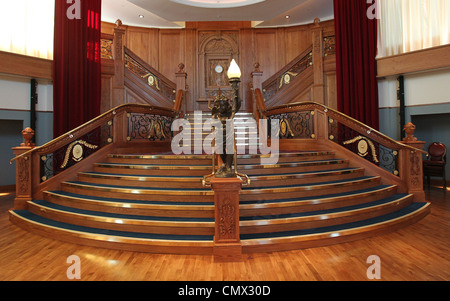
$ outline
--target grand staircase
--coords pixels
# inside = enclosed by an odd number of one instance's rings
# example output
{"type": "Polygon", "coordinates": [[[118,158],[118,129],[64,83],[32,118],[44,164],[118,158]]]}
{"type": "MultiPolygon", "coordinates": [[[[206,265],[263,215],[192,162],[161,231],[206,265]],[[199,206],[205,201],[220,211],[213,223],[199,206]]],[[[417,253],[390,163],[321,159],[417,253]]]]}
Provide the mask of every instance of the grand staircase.
{"type": "MultiPolygon", "coordinates": [[[[102,67],[113,86],[104,103],[118,105],[96,118],[42,146],[15,148],[17,181],[14,208],[9,213],[13,223],[29,231],[54,239],[91,246],[143,252],[178,254],[214,254],[215,216],[214,191],[202,184],[203,177],[212,173],[212,157],[194,149],[211,133],[203,130],[201,136],[191,133],[190,142],[181,141],[189,152],[179,155],[173,154],[173,123],[180,115],[189,120],[192,130],[197,122],[204,126],[210,112],[195,119],[195,114],[186,114],[186,74],[183,63],[176,74],[176,83],[172,82],[123,45],[125,32],[118,22],[113,39],[106,37],[110,46],[104,53],[112,53],[112,59],[102,59],[102,67]]],[[[422,152],[416,147],[397,142],[352,118],[323,105],[323,83],[316,85],[315,78],[326,69],[323,58],[333,54],[333,36],[325,37],[325,48],[313,33],[314,43],[306,51],[263,83],[259,63],[252,74],[253,110],[258,119],[279,120],[280,154],[277,164],[262,165],[262,154],[250,155],[248,151],[265,142],[247,137],[258,132],[256,125],[247,123],[254,117],[249,113],[237,113],[235,120],[238,172],[249,176],[251,184],[242,188],[239,200],[239,231],[243,253],[280,251],[328,245],[360,239],[396,230],[418,221],[430,212],[429,203],[425,201],[421,179],[422,152]],[[390,171],[383,170],[376,156],[389,158],[390,171]],[[292,103],[312,99],[319,102],[292,103]]]]}
{"type": "MultiPolygon", "coordinates": [[[[169,153],[109,154],[106,160],[93,164],[90,170],[78,173],[78,180],[62,182],[59,190],[44,191],[43,198],[29,201],[27,210],[10,210],[10,218],[14,223],[30,231],[52,238],[79,244],[125,250],[159,253],[184,254],[212,254],[214,230],[214,192],[202,186],[202,178],[211,172],[211,157],[206,155],[176,155],[169,153]]],[[[325,150],[318,145],[310,144],[307,151],[281,151],[277,165],[261,165],[261,155],[238,155],[238,170],[251,178],[251,185],[243,187],[240,196],[240,230],[243,253],[278,251],[329,245],[368,237],[395,230],[419,220],[429,212],[429,204],[425,202],[414,203],[412,195],[398,193],[396,185],[383,185],[379,176],[368,176],[364,170],[337,156],[333,151],[325,150]]]]}

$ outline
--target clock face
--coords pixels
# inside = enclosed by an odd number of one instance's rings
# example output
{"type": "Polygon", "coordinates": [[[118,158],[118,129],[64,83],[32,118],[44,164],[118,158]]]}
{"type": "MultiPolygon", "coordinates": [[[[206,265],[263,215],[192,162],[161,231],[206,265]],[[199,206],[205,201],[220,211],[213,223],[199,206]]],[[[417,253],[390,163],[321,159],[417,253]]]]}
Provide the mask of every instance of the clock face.
{"type": "Polygon", "coordinates": [[[223,67],[221,65],[217,65],[215,68],[215,71],[220,74],[221,73],[223,72],[223,67]]]}

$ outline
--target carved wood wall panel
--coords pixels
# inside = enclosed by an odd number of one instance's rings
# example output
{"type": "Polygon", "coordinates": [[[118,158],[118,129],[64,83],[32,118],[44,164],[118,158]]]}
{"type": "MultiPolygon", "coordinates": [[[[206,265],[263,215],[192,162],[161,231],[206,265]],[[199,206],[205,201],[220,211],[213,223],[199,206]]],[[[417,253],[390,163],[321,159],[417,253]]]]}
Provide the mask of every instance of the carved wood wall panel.
{"type": "MultiPolygon", "coordinates": [[[[225,62],[235,58],[241,68],[242,73],[241,84],[241,92],[243,100],[241,111],[252,111],[252,79],[251,74],[254,70],[253,64],[259,61],[263,82],[277,72],[312,44],[314,24],[289,27],[263,29],[253,28],[247,24],[236,22],[232,23],[222,22],[188,22],[185,29],[161,29],[124,26],[125,31],[124,44],[142,59],[169,79],[175,82],[179,63],[184,63],[187,74],[187,86],[186,99],[188,111],[204,108],[198,106],[198,100],[213,97],[217,92],[214,84],[226,85],[226,79],[225,75],[228,67],[225,62]],[[217,74],[212,68],[223,64],[223,74],[217,74]]],[[[326,40],[323,44],[327,51],[324,68],[324,84],[327,91],[325,97],[335,97],[335,62],[333,52],[326,40]]],[[[323,37],[334,37],[334,21],[327,21],[319,23],[323,30],[323,37]]],[[[114,25],[107,23],[102,23],[102,32],[112,34],[114,25]]],[[[325,99],[324,103],[333,107],[334,100],[325,99]]],[[[227,89],[222,88],[225,94],[227,89]]]]}
{"type": "Polygon", "coordinates": [[[198,87],[199,95],[195,108],[203,110],[208,110],[207,106],[208,100],[212,99],[217,95],[220,87],[222,94],[231,97],[231,88],[226,74],[232,59],[236,59],[239,65],[239,31],[201,31],[198,33],[199,39],[199,43],[198,47],[199,51],[198,62],[199,67],[198,72],[197,89],[198,87]]]}

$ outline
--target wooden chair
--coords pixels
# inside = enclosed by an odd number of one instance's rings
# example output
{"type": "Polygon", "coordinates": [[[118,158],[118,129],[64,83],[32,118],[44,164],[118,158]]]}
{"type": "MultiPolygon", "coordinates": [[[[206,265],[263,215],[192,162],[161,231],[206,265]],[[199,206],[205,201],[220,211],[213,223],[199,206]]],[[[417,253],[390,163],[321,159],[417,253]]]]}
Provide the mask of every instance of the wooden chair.
{"type": "Polygon", "coordinates": [[[428,189],[430,189],[430,176],[442,177],[444,182],[443,187],[445,192],[447,187],[446,182],[446,175],[445,171],[446,163],[446,147],[443,143],[435,142],[429,146],[428,151],[429,155],[427,155],[427,160],[423,160],[423,174],[427,177],[428,189]]]}

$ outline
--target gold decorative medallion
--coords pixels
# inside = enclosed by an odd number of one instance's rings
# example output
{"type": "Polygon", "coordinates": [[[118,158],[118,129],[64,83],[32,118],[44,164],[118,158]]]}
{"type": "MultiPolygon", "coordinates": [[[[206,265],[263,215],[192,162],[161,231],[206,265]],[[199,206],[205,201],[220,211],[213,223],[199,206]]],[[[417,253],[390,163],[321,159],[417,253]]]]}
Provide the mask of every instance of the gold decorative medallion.
{"type": "Polygon", "coordinates": [[[361,139],[358,143],[358,153],[359,155],[364,157],[365,156],[368,154],[368,149],[369,147],[367,141],[365,139],[361,139]]]}
{"type": "Polygon", "coordinates": [[[281,134],[283,136],[287,136],[285,135],[290,134],[293,138],[294,136],[294,134],[287,119],[286,118],[282,118],[280,121],[278,136],[281,134]]]}
{"type": "Polygon", "coordinates": [[[151,87],[152,86],[155,84],[155,78],[153,76],[149,76],[148,79],[148,83],[151,87]]]}
{"type": "Polygon", "coordinates": [[[358,142],[357,148],[358,150],[358,155],[362,157],[363,157],[367,156],[369,152],[369,148],[370,148],[372,155],[373,161],[377,163],[379,163],[379,161],[377,157],[375,145],[374,146],[373,142],[362,136],[358,136],[354,138],[347,141],[343,142],[344,145],[352,144],[353,143],[358,142]]]}
{"type": "Polygon", "coordinates": [[[72,154],[73,158],[72,159],[77,162],[81,161],[83,158],[83,148],[80,144],[76,144],[73,148],[72,150],[72,154]]]}
{"type": "Polygon", "coordinates": [[[87,142],[83,140],[79,140],[72,142],[68,147],[66,151],[63,163],[60,168],[65,168],[69,162],[70,154],[72,154],[72,160],[76,162],[79,162],[84,159],[83,154],[84,153],[83,146],[84,146],[91,149],[95,149],[99,147],[98,146],[90,144],[87,142]]]}

